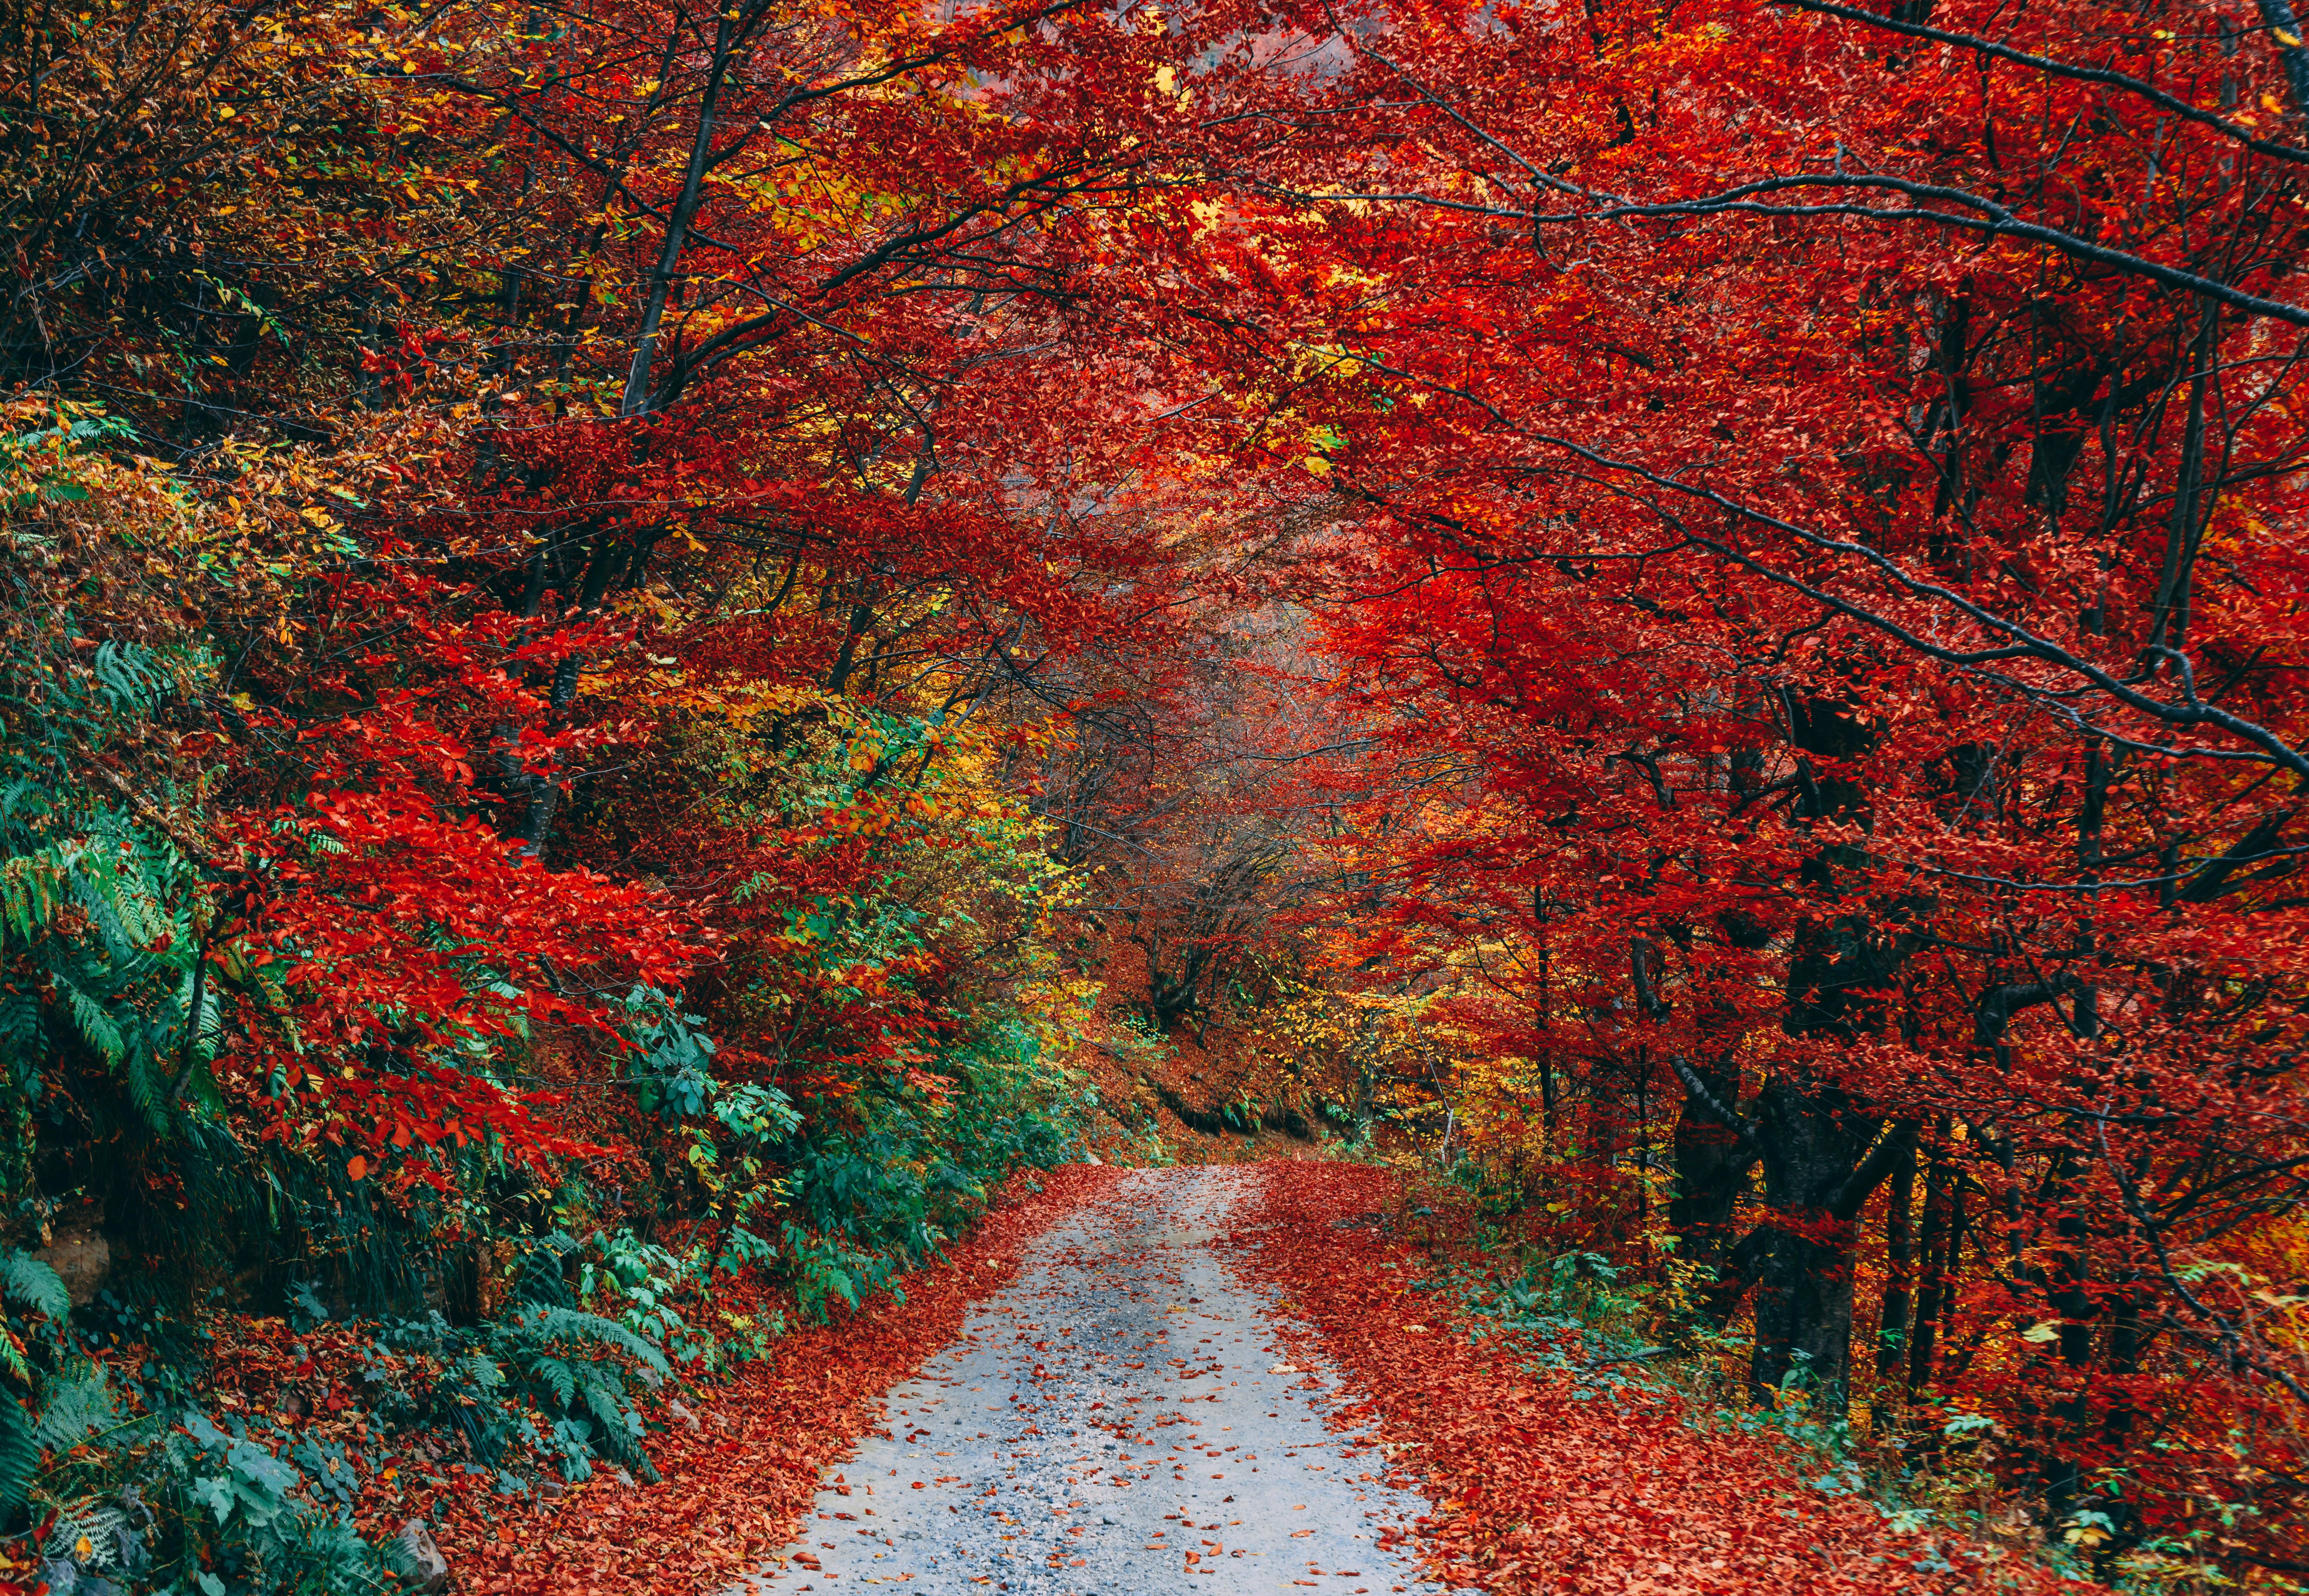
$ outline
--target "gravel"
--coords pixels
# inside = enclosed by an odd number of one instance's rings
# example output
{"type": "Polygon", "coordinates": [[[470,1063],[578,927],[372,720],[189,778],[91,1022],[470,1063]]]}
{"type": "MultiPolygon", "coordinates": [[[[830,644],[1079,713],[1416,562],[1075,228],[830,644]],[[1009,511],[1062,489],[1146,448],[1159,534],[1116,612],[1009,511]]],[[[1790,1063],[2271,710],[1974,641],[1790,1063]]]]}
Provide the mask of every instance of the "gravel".
{"type": "Polygon", "coordinates": [[[1014,1282],[977,1307],[961,1339],[888,1395],[887,1428],[824,1482],[805,1536],[739,1589],[759,1592],[830,1592],[891,1584],[914,1593],[1006,1592],[1065,1596],[1103,1592],[1437,1592],[1405,1552],[1376,1545],[1382,1525],[1407,1523],[1429,1505],[1379,1483],[1386,1461],[1366,1440],[1324,1427],[1334,1385],[1325,1372],[1294,1367],[1271,1333],[1273,1293],[1241,1282],[1209,1245],[1241,1189],[1241,1176],[1221,1169],[1133,1171],[1111,1197],[1055,1226],[1024,1254],[1014,1282]]]}

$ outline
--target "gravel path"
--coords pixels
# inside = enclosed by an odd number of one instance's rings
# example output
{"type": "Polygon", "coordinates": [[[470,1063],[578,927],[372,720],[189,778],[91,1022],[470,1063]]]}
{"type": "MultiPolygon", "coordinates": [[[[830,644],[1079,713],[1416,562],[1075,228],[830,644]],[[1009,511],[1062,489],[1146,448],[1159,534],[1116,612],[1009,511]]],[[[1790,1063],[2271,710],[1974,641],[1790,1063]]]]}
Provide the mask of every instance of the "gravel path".
{"type": "Polygon", "coordinates": [[[756,1592],[835,1592],[878,1584],[960,1596],[990,1590],[1059,1596],[1107,1592],[1437,1592],[1403,1553],[1377,1548],[1379,1528],[1426,1512],[1425,1501],[1377,1484],[1384,1460],[1353,1437],[1324,1428],[1329,1381],[1287,1364],[1260,1316],[1273,1294],[1241,1283],[1210,1246],[1245,1178],[1221,1169],[1134,1171],[1106,1198],[1054,1227],[1025,1253],[1014,1283],[977,1307],[961,1340],[888,1394],[887,1436],[873,1436],[821,1491],[806,1536],[743,1587],[756,1592]]]}

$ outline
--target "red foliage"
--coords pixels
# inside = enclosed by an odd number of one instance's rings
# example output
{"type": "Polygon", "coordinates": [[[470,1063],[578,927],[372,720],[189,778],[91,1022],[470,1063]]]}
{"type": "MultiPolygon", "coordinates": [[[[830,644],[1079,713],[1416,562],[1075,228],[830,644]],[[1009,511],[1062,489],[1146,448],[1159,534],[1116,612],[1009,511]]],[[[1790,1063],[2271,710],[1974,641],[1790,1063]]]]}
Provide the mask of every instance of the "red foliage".
{"type": "MultiPolygon", "coordinates": [[[[502,1086],[468,1060],[547,1022],[610,1034],[618,1019],[592,995],[611,982],[678,986],[705,936],[651,890],[583,869],[553,869],[483,821],[505,783],[607,733],[519,734],[546,707],[522,680],[532,664],[551,665],[601,628],[532,637],[518,617],[471,609],[471,591],[419,574],[391,570],[371,581],[334,580],[323,619],[361,640],[277,684],[273,707],[246,717],[235,780],[256,800],[223,815],[217,825],[229,874],[209,973],[236,1021],[219,1072],[228,1093],[272,1138],[400,1150],[494,1138],[507,1157],[532,1165],[600,1150],[560,1133],[537,1113],[556,1100],[502,1086]]],[[[422,1157],[406,1164],[409,1178],[439,1183],[440,1170],[422,1157]]]]}
{"type": "Polygon", "coordinates": [[[1708,1272],[1713,1312],[1752,1314],[1759,1400],[1794,1376],[1876,1396],[1928,1433],[1950,1402],[1996,1421],[2009,1479],[2033,1480],[2053,1523],[2289,1570],[2303,1538],[2303,1014],[2309,989],[2296,791],[2309,771],[2298,536],[2305,508],[2299,155],[2249,130],[2302,111],[2300,64],[2196,4],[2156,8],[2157,28],[2095,4],[1935,5],[1928,28],[1854,5],[1489,7],[1390,6],[1387,43],[1361,52],[1364,109],[1308,123],[1292,166],[1298,207],[1244,211],[1235,258],[1198,237],[1196,269],[1267,341],[1236,346],[1263,446],[1302,438],[1274,492],[1325,482],[1331,578],[1307,586],[1370,753],[1339,788],[1336,970],[1387,995],[1472,994],[1431,1012],[1473,1032],[1455,1125],[1500,1165],[1561,1167],[1609,1245],[1632,1244],[1629,1195],[1656,1175],[1677,1263],[1708,1272]],[[1303,432],[1268,427],[1252,371],[1293,388],[1303,432]],[[1867,1304],[1853,1290],[1864,1241],[1892,1284],[1867,1304]]]}

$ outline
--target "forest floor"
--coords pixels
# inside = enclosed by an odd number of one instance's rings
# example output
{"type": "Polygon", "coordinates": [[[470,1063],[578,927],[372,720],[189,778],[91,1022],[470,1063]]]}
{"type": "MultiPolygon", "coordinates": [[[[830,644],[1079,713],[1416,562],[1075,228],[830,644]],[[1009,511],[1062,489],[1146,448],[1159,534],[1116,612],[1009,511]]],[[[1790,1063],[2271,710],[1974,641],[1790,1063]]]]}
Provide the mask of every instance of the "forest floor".
{"type": "Polygon", "coordinates": [[[1051,1596],[1156,1592],[1529,1591],[1653,1593],[2047,1591],[2060,1583],[2006,1551],[1933,1531],[1897,1533],[1875,1505],[1804,1485],[1802,1457],[1754,1436],[1703,1433],[1666,1396],[1534,1374],[1510,1353],[1469,1340],[1438,1295],[1417,1290],[1426,1260],[1371,1223],[1393,1193],[1387,1172],[1345,1164],[1280,1160],[1258,1165],[1132,1171],[1114,1177],[1023,1248],[1009,1284],[975,1306],[959,1339],[889,1393],[884,1421],[824,1484],[795,1542],[743,1583],[757,1592],[826,1592],[875,1586],[945,1596],[990,1590],[1051,1596]]]}
{"type": "Polygon", "coordinates": [[[1900,1529],[1868,1498],[1814,1488],[1820,1461],[1764,1435],[1729,1432],[1665,1392],[1533,1370],[1529,1353],[1482,1339],[1432,1281],[1436,1261],[1384,1222],[1402,1196],[1388,1170],[1304,1157],[1152,1170],[1074,1165],[1020,1183],[943,1262],[906,1277],[906,1298],[786,1336],[773,1358],[666,1406],[649,1445],[663,1480],[637,1487],[600,1478],[550,1502],[453,1488],[402,1500],[433,1519],[465,1596],[835,1596],[850,1590],[1061,1596],[1324,1592],[1347,1596],[1468,1591],[1664,1596],[2057,1591],[2063,1584],[2020,1551],[1931,1528],[1900,1529]]]}
{"type": "Polygon", "coordinates": [[[1312,1587],[1342,1594],[1435,1589],[1399,1539],[1427,1502],[1381,1482],[1389,1467],[1371,1439],[1327,1428],[1335,1385],[1295,1363],[1276,1339],[1276,1289],[1242,1281],[1215,1245],[1259,1178],[1255,1169],[1192,1168],[1132,1172],[1040,1238],[1014,1283],[978,1306],[961,1340],[890,1395],[891,1419],[819,1496],[801,1540],[755,1584],[779,1592],[895,1584],[930,1596],[968,1596],[988,1588],[1053,1596],[1094,1592],[1196,1591],[1224,1596],[1312,1587]]]}

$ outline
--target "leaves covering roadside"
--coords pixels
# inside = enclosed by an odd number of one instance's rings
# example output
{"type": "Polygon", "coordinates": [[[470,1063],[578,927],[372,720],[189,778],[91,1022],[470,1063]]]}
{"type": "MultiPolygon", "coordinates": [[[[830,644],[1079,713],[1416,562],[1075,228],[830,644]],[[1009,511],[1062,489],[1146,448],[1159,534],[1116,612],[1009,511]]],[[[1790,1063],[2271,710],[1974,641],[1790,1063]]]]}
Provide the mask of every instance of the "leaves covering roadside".
{"type": "Polygon", "coordinates": [[[1244,1272],[1280,1291],[1279,1328],[1345,1376],[1353,1398],[1332,1413],[1332,1428],[1370,1424],[1393,1458],[1396,1482],[1423,1489],[1439,1504],[1418,1540],[1439,1579],[1496,1592],[2057,1592],[2068,1583],[2011,1553],[1935,1531],[1900,1529],[1863,1499],[1825,1497],[1805,1483],[1794,1457],[1763,1440],[1702,1434],[1669,1397],[1632,1385],[1596,1388],[1561,1376],[1533,1378],[1509,1348],[1470,1338],[1437,1294],[1421,1290],[1434,1261],[1408,1242],[1377,1236],[1371,1222],[1398,1202],[1397,1178],[1386,1170],[1353,1164],[1293,1160],[1262,1166],[1263,1186],[1230,1232],[1244,1272]]]}

